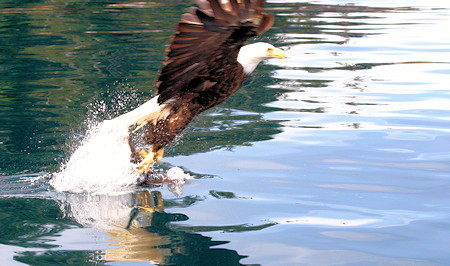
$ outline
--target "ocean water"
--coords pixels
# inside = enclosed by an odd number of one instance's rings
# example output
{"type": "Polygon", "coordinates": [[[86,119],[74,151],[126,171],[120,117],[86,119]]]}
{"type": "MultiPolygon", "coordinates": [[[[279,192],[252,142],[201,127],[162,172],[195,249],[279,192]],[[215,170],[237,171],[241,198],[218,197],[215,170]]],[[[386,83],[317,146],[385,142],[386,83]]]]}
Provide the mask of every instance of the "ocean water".
{"type": "Polygon", "coordinates": [[[450,265],[450,173],[450,39],[448,35],[450,5],[444,1],[315,1],[269,0],[266,8],[275,15],[275,27],[255,40],[269,42],[286,50],[287,59],[264,61],[235,96],[199,117],[168,150],[164,160],[155,166],[161,175],[173,180],[146,188],[132,185],[137,177],[129,163],[126,147],[120,145],[124,133],[116,128],[105,129],[104,122],[132,110],[152,98],[156,78],[175,24],[193,1],[154,1],[149,2],[71,1],[1,1],[0,8],[0,265],[387,265],[450,265]]]}

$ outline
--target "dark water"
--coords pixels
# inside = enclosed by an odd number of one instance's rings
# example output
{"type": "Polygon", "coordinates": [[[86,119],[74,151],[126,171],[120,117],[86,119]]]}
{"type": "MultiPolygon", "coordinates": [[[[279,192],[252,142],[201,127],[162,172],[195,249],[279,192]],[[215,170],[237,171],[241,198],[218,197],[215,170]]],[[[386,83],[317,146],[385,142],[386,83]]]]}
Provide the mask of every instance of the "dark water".
{"type": "Polygon", "coordinates": [[[303,2],[284,0],[270,0],[269,9],[277,15],[274,27],[258,40],[270,42],[287,50],[288,60],[269,60],[261,65],[235,97],[200,117],[168,152],[161,169],[178,166],[196,177],[183,187],[183,194],[177,197],[168,186],[136,190],[115,195],[96,195],[55,192],[48,183],[52,173],[57,172],[83,138],[88,122],[114,117],[132,109],[150,98],[166,45],[181,14],[193,2],[156,0],[151,2],[65,1],[1,1],[0,8],[0,265],[132,265],[136,264],[183,265],[450,265],[450,132],[450,40],[448,32],[450,5],[444,1],[325,1],[303,2]]]}

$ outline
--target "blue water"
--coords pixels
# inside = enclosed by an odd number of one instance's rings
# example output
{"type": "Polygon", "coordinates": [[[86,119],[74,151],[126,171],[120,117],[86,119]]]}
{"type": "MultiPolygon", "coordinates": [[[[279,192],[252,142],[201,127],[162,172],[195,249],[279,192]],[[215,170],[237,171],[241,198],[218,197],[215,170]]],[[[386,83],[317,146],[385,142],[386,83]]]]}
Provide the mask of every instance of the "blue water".
{"type": "Polygon", "coordinates": [[[181,195],[169,184],[148,188],[131,188],[126,192],[104,195],[58,192],[48,183],[80,144],[91,124],[126,112],[151,98],[165,48],[180,16],[191,1],[157,1],[148,2],[93,2],[25,1],[0,3],[0,257],[4,265],[163,265],[450,265],[450,131],[450,39],[448,35],[450,4],[442,1],[310,1],[270,0],[267,8],[277,16],[274,27],[257,41],[267,41],[286,50],[287,59],[264,61],[234,97],[198,118],[169,150],[164,160],[157,167],[163,171],[177,166],[194,177],[181,187],[181,195]]]}

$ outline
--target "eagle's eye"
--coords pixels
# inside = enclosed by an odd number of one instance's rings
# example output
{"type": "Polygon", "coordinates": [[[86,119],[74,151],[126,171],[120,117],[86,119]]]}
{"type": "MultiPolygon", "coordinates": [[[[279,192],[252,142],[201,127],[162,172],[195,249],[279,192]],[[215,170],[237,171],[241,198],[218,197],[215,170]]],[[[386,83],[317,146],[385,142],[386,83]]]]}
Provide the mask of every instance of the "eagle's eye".
{"type": "Polygon", "coordinates": [[[267,53],[269,53],[269,54],[273,52],[273,48],[267,48],[267,53]]]}

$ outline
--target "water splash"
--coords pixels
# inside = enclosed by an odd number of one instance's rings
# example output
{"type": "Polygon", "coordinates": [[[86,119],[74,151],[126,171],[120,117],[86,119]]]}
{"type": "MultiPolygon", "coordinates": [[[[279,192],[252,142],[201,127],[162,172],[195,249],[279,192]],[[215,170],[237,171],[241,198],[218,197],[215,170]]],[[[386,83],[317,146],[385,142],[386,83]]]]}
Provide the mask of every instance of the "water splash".
{"type": "MultiPolygon", "coordinates": [[[[135,170],[135,165],[130,162],[131,150],[129,145],[130,127],[135,126],[139,129],[146,124],[149,118],[159,114],[165,105],[157,103],[158,95],[150,100],[133,110],[110,120],[106,120],[100,123],[96,123],[88,124],[88,131],[80,146],[75,151],[60,172],[56,173],[50,183],[58,191],[64,191],[78,193],[86,192],[102,194],[121,191],[129,191],[138,181],[140,177],[135,170]]],[[[192,178],[189,174],[185,174],[181,168],[175,167],[162,174],[163,180],[169,184],[169,190],[179,196],[182,192],[182,188],[185,182],[192,178]]]]}
{"type": "Polygon", "coordinates": [[[51,181],[51,185],[58,191],[66,191],[78,193],[83,192],[108,192],[126,189],[134,184],[138,177],[134,170],[134,166],[130,161],[131,151],[128,142],[128,122],[123,119],[114,119],[112,120],[106,120],[99,124],[91,126],[80,146],[72,155],[68,162],[65,164],[60,172],[56,173],[51,181]]]}
{"type": "Polygon", "coordinates": [[[168,189],[177,196],[181,196],[183,192],[183,188],[186,182],[194,178],[189,174],[184,172],[181,168],[177,167],[173,167],[166,172],[166,177],[168,181],[168,189]]]}

